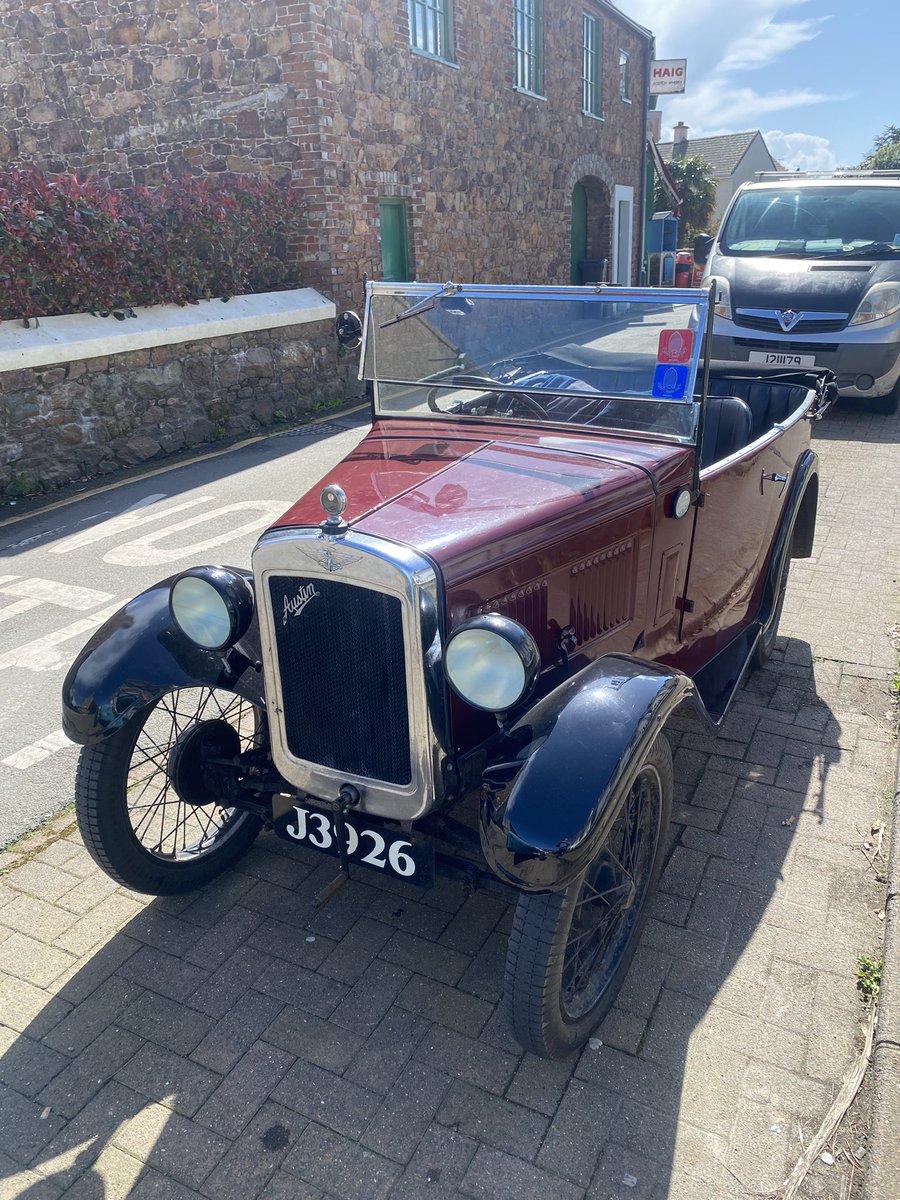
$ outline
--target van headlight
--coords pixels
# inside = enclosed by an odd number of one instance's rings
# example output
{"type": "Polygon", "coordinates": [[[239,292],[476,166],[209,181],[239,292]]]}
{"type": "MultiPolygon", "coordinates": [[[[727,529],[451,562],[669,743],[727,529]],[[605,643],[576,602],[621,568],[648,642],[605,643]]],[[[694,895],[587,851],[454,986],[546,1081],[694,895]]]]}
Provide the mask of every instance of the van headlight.
{"type": "Polygon", "coordinates": [[[539,651],[531,634],[514,620],[498,614],[485,614],[467,621],[452,633],[444,648],[444,665],[448,681],[455,692],[467,703],[479,709],[492,712],[507,712],[523,700],[533,689],[540,667],[539,651]]]}
{"type": "Polygon", "coordinates": [[[714,316],[732,321],[732,312],[730,296],[730,289],[728,281],[720,277],[712,276],[705,280],[704,283],[716,285],[716,300],[714,308],[714,316]]]}
{"type": "Polygon", "coordinates": [[[216,565],[188,569],[172,583],[169,600],[170,612],[175,623],[188,640],[207,650],[224,650],[239,640],[245,633],[252,619],[254,604],[253,592],[245,577],[216,565]]]}
{"type": "Polygon", "coordinates": [[[886,319],[895,316],[900,310],[900,285],[894,282],[884,281],[873,285],[866,294],[849,322],[850,326],[870,323],[886,319]]]}

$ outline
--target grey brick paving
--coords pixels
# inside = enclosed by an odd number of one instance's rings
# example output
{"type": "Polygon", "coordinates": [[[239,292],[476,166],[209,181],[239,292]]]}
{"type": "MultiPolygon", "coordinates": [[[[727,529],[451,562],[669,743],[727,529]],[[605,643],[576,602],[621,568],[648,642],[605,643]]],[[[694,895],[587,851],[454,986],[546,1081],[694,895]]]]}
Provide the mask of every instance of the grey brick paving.
{"type": "Polygon", "coordinates": [[[900,494],[893,480],[894,422],[840,412],[816,430],[823,478],[815,557],[793,565],[781,632],[771,664],[747,681],[719,739],[710,738],[688,713],[672,719],[676,788],[669,856],[641,946],[596,1044],[560,1063],[521,1054],[499,1001],[510,908],[501,896],[440,877],[430,894],[362,872],[319,912],[310,902],[335,873],[334,863],[264,835],[237,868],[197,895],[150,901],[113,887],[70,832],[17,867],[15,855],[0,855],[0,866],[14,867],[0,882],[0,1195],[77,1200],[124,1195],[140,1200],[353,1200],[481,1197],[498,1200],[718,1200],[773,1191],[800,1153],[800,1134],[816,1129],[859,1045],[856,955],[878,949],[883,891],[860,849],[892,786],[893,737],[884,715],[895,660],[886,633],[898,619],[892,562],[900,561],[900,494]]]}

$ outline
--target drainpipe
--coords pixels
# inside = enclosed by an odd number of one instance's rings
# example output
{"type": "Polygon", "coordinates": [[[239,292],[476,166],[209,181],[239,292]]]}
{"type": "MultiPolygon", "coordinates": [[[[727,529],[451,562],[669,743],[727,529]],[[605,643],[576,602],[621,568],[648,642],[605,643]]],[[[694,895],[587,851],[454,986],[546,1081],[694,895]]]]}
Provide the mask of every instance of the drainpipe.
{"type": "Polygon", "coordinates": [[[642,108],[643,124],[641,146],[642,144],[640,187],[640,204],[638,208],[640,215],[639,261],[639,284],[650,282],[645,277],[645,258],[647,227],[647,186],[648,152],[647,142],[648,136],[648,116],[650,104],[651,63],[655,53],[655,39],[651,36],[645,43],[645,75],[642,108]]]}

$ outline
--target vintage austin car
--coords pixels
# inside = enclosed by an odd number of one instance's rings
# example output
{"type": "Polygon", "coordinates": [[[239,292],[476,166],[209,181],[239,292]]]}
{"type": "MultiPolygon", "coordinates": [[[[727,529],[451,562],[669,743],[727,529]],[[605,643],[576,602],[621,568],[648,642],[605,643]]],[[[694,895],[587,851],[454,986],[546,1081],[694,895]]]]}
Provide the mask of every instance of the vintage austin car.
{"type": "Polygon", "coordinates": [[[352,453],[258,540],[251,571],[214,565],[191,568],[137,596],[90,639],[63,684],[64,729],[82,747],[76,787],[78,821],[87,847],[105,872],[131,888],[158,895],[196,888],[235,862],[264,826],[341,862],[321,901],[358,865],[428,888],[438,865],[486,863],[518,895],[506,969],[506,991],[516,1037],[537,1055],[564,1055],[583,1041],[608,1009],[628,967],[664,857],[673,783],[665,720],[687,700],[713,725],[722,719],[746,670],[772,651],[791,557],[811,554],[819,483],[809,424],[826,409],[834,385],[817,376],[760,377],[713,371],[703,349],[711,303],[708,290],[541,288],[369,283],[364,326],[350,313],[338,319],[344,344],[363,344],[362,375],[373,383],[373,428],[352,453]]]}

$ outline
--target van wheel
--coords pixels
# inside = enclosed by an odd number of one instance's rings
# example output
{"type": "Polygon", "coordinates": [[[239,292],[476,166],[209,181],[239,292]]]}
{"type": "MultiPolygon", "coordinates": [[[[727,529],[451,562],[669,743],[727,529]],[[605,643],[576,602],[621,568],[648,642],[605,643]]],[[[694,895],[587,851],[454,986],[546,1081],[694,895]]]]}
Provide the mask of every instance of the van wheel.
{"type": "Polygon", "coordinates": [[[871,412],[882,415],[895,415],[900,407],[900,380],[887,396],[870,398],[867,402],[867,406],[871,412]]]}
{"type": "Polygon", "coordinates": [[[75,785],[76,818],[85,846],[97,864],[114,880],[133,890],[154,895],[166,895],[193,890],[210,881],[235,862],[253,843],[264,823],[256,816],[231,806],[213,791],[216,759],[230,759],[260,743],[262,720],[258,709],[238,695],[216,689],[197,687],[171,690],[111,737],[81,750],[75,785]]]}
{"type": "Polygon", "coordinates": [[[667,739],[660,733],[626,797],[603,846],[584,872],[563,891],[549,894],[523,894],[518,901],[509,942],[505,976],[505,991],[515,1037],[527,1051],[546,1058],[563,1057],[581,1046],[611,1007],[635,952],[663,861],[673,793],[672,755],[667,739]]]}

